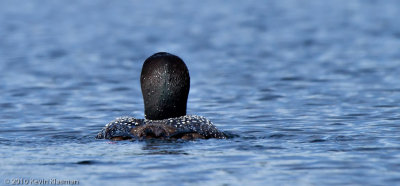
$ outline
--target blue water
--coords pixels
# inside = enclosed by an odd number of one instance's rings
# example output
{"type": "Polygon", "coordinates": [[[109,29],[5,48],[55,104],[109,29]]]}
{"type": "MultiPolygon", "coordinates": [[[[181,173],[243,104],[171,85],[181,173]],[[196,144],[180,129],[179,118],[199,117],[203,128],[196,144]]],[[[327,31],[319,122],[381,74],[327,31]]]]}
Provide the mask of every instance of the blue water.
{"type": "Polygon", "coordinates": [[[395,0],[376,1],[372,0],[315,0],[225,1],[221,0],[189,1],[180,0],[166,1],[110,1],[106,0],[70,1],[10,1],[0,0],[0,185],[15,179],[35,180],[42,179],[76,180],[82,185],[126,185],[130,184],[171,185],[181,184],[218,185],[255,184],[266,185],[396,185],[400,184],[400,25],[400,2],[395,0]],[[220,129],[237,136],[228,140],[164,141],[129,141],[115,142],[93,139],[105,124],[117,117],[127,115],[143,119],[143,103],[140,90],[139,77],[142,64],[147,57],[159,50],[176,54],[185,60],[191,75],[191,90],[188,103],[188,113],[206,116],[220,129]]]}

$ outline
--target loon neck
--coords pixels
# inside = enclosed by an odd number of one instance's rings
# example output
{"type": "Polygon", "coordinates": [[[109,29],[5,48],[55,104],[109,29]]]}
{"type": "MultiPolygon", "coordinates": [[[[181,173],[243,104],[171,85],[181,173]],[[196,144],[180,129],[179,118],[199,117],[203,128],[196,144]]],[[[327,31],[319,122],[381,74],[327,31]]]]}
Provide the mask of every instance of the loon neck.
{"type": "Polygon", "coordinates": [[[160,120],[170,118],[178,117],[186,115],[187,100],[190,87],[190,79],[189,72],[186,65],[183,60],[176,56],[168,53],[163,52],[161,53],[157,53],[146,59],[143,65],[140,79],[145,111],[145,118],[151,120],[160,120]]]}

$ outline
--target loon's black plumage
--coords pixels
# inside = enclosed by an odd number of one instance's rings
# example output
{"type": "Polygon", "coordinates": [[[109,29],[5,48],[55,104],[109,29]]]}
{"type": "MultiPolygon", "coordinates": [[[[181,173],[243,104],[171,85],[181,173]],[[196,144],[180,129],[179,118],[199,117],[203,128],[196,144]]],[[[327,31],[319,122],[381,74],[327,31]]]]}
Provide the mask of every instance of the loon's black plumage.
{"type": "Polygon", "coordinates": [[[158,120],[136,119],[132,117],[125,117],[119,118],[107,124],[97,136],[96,138],[101,139],[115,139],[119,140],[124,139],[145,139],[149,138],[172,139],[191,139],[200,138],[204,139],[215,138],[226,138],[225,134],[221,132],[213,125],[211,121],[204,117],[200,116],[195,116],[187,115],[182,117],[163,119],[165,120],[158,120]]]}
{"type": "Polygon", "coordinates": [[[107,124],[99,133],[95,138],[102,139],[111,139],[115,140],[134,139],[146,139],[150,138],[167,139],[191,139],[226,138],[226,135],[215,127],[210,120],[202,116],[186,115],[186,110],[188,95],[190,87],[190,79],[189,72],[183,60],[176,56],[165,52],[159,52],[146,59],[143,65],[140,79],[145,111],[145,119],[138,119],[131,117],[125,117],[119,118],[107,124]]]}
{"type": "Polygon", "coordinates": [[[158,120],[182,116],[186,115],[186,107],[190,85],[190,79],[189,72],[183,60],[176,56],[165,52],[161,52],[153,55],[146,59],[143,65],[140,80],[145,109],[145,119],[158,120]]]}

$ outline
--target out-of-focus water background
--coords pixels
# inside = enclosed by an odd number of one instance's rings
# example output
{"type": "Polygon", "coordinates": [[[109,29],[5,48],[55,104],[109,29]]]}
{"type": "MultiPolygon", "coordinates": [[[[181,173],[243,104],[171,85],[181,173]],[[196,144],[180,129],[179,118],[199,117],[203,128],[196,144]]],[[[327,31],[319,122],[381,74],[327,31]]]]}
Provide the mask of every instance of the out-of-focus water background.
{"type": "Polygon", "coordinates": [[[142,184],[173,185],[178,184],[225,185],[238,184],[301,185],[351,184],[362,185],[398,185],[400,181],[400,2],[395,0],[315,0],[225,1],[221,0],[189,1],[180,0],[166,1],[109,1],[105,0],[73,1],[21,1],[1,0],[0,5],[0,170],[1,185],[13,179],[41,179],[78,180],[80,185],[115,185],[142,184]],[[208,117],[219,129],[238,135],[228,140],[164,141],[131,141],[115,142],[93,139],[105,124],[119,116],[132,116],[143,119],[143,103],[140,88],[139,77],[143,61],[152,53],[166,50],[179,56],[187,63],[191,76],[191,90],[188,103],[188,113],[208,117]]]}

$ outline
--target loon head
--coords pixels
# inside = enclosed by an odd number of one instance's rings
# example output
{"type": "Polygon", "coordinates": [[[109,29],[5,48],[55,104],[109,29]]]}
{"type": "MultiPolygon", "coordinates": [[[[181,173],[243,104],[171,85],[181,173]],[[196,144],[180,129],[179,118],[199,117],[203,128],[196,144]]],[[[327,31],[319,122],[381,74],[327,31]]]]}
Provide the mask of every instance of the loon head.
{"type": "Polygon", "coordinates": [[[142,93],[144,101],[145,113],[145,118],[152,120],[159,120],[187,115],[186,114],[187,100],[190,87],[190,78],[188,69],[183,60],[177,56],[164,52],[160,52],[154,54],[145,60],[142,68],[140,80],[142,93]]]}

